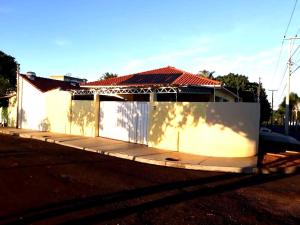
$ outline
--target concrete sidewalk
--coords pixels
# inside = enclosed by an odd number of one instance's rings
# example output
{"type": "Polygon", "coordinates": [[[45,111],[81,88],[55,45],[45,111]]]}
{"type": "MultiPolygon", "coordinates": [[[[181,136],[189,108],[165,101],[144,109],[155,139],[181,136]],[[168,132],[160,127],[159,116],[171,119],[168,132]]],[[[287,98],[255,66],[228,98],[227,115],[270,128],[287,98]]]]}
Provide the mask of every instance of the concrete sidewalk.
{"type": "Polygon", "coordinates": [[[30,130],[11,128],[0,128],[0,133],[19,136],[23,138],[30,138],[55,143],[66,146],[107,155],[131,160],[139,162],[157,165],[197,170],[216,171],[243,173],[252,173],[257,171],[257,157],[236,158],[214,157],[203,156],[195,155],[173,151],[151,148],[144,145],[136,144],[104,138],[98,137],[95,138],[47,132],[42,132],[30,130]]]}

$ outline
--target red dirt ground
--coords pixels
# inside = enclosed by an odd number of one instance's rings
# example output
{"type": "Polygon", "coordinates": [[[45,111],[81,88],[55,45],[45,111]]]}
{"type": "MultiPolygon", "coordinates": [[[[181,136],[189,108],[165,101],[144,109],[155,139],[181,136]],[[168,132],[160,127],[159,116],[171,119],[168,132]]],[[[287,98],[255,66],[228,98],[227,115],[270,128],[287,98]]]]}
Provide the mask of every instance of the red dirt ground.
{"type": "MultiPolygon", "coordinates": [[[[11,136],[0,135],[0,224],[150,224],[176,224],[180,225],[209,224],[300,224],[300,173],[295,169],[292,174],[274,173],[266,175],[257,174],[251,175],[210,172],[188,170],[155,166],[78,150],[54,144],[11,136]]],[[[284,159],[268,155],[264,162],[267,169],[273,168],[275,164],[283,161],[290,162],[289,158],[284,159]]]]}

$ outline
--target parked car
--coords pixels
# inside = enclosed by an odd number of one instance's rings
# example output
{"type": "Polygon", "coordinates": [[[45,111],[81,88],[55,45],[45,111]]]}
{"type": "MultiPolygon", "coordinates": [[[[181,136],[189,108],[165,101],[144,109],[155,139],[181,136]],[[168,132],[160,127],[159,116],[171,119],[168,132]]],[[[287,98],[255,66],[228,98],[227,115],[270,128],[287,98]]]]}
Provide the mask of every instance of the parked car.
{"type": "Polygon", "coordinates": [[[290,136],[275,132],[274,132],[270,129],[265,127],[261,127],[260,130],[259,137],[260,135],[259,145],[260,149],[264,151],[273,152],[283,152],[288,150],[299,151],[300,151],[300,141],[290,136]]]}

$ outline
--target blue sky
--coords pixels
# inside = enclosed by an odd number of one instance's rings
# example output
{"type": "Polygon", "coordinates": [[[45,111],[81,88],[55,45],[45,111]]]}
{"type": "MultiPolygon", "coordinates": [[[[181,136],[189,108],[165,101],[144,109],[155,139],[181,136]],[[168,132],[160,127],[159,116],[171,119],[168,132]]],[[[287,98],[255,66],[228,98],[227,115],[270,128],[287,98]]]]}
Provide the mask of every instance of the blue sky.
{"type": "MultiPolygon", "coordinates": [[[[122,75],[170,65],[195,73],[201,70],[206,69],[221,75],[231,72],[248,75],[251,81],[257,81],[261,75],[263,84],[268,89],[279,89],[275,97],[275,105],[282,99],[284,84],[281,80],[288,56],[286,43],[284,44],[278,68],[276,68],[282,40],[295,0],[247,0],[208,1],[200,0],[171,1],[121,0],[67,0],[63,1],[29,0],[25,1],[13,0],[0,0],[0,49],[16,58],[21,65],[21,72],[34,71],[41,76],[71,73],[75,76],[85,77],[90,80],[98,79],[103,72],[113,72],[122,75]]],[[[300,26],[300,5],[298,5],[287,35],[295,35],[300,26]]],[[[300,93],[300,68],[292,77],[292,90],[300,93]]],[[[300,60],[300,55],[295,54],[296,60],[300,60]]],[[[300,40],[294,46],[300,45],[300,40]]]]}

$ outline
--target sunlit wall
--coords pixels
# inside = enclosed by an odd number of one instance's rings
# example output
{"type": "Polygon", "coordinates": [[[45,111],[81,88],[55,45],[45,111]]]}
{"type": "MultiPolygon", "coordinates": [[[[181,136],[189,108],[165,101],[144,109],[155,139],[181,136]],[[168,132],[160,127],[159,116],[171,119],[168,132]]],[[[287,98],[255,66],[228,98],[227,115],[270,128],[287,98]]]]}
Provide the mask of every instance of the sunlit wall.
{"type": "Polygon", "coordinates": [[[259,104],[255,103],[215,103],[211,102],[207,103],[190,103],[184,102],[180,103],[170,102],[152,102],[150,113],[151,114],[149,128],[149,140],[148,145],[151,147],[161,148],[175,151],[191,153],[201,155],[223,157],[246,157],[256,155],[258,147],[259,129],[259,104]]]}

